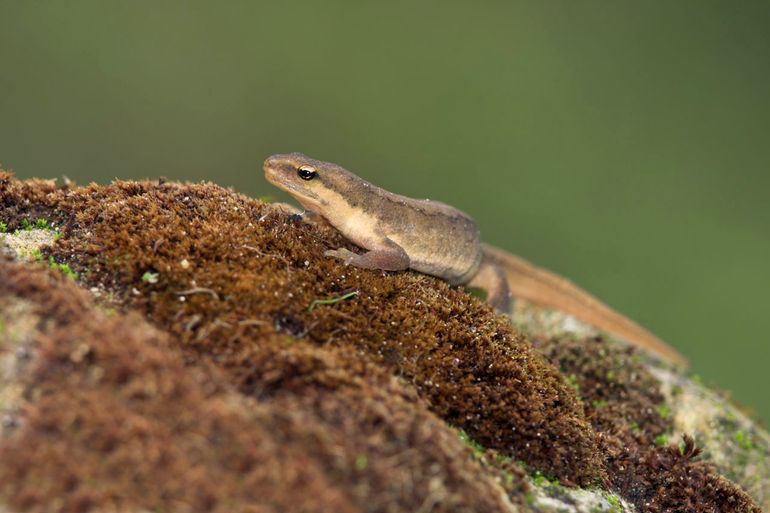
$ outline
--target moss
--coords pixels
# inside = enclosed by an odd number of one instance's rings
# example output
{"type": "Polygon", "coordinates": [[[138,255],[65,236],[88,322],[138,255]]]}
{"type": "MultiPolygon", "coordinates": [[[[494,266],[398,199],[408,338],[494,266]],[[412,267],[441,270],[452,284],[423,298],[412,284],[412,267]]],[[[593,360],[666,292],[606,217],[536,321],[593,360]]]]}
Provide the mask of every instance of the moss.
{"type": "Polygon", "coordinates": [[[59,191],[43,187],[44,195],[30,184],[8,181],[5,194],[34,196],[35,212],[20,211],[20,201],[1,214],[10,220],[19,215],[45,217],[62,226],[62,238],[51,248],[55,259],[65,259],[88,287],[100,287],[113,292],[120,301],[150,317],[158,328],[169,331],[191,358],[214,358],[233,372],[249,393],[260,378],[249,358],[248,346],[239,341],[276,331],[316,346],[353,347],[362,357],[407,380],[436,413],[449,424],[459,426],[484,445],[527,460],[532,465],[568,483],[588,484],[603,476],[602,463],[596,459],[596,441],[577,398],[560,374],[502,319],[478,301],[436,279],[411,273],[382,273],[349,268],[322,256],[326,248],[348,245],[334,230],[299,222],[260,203],[210,184],[190,185],[116,182],[109,186],[59,191]],[[356,300],[340,302],[333,308],[306,309],[316,298],[339,297],[353,290],[360,292],[356,300]],[[163,280],[148,290],[141,278],[148,269],[162,274],[163,280]],[[180,294],[191,290],[194,281],[197,294],[180,294]]]}
{"type": "Polygon", "coordinates": [[[355,469],[358,471],[364,471],[368,465],[368,457],[364,454],[360,454],[356,456],[355,461],[355,469]]]}
{"type": "MultiPolygon", "coordinates": [[[[44,252],[82,274],[82,285],[112,298],[119,311],[108,318],[68,281],[40,266],[28,272],[17,266],[0,268],[4,280],[0,292],[35,298],[48,322],[40,338],[39,371],[30,376],[28,396],[42,398],[31,405],[20,436],[0,447],[0,494],[20,509],[102,510],[107,509],[175,510],[182,504],[194,510],[231,511],[269,504],[273,510],[414,511],[433,498],[437,485],[442,497],[434,511],[499,511],[506,508],[500,485],[505,480],[508,489],[525,486],[522,475],[479,464],[466,454],[460,441],[415,384],[415,375],[395,372],[399,361],[361,350],[361,339],[374,338],[364,317],[342,332],[349,338],[335,341],[336,334],[359,301],[306,311],[311,299],[339,288],[345,269],[322,261],[323,266],[308,258],[321,244],[310,227],[263,210],[264,206],[214,186],[161,186],[161,197],[151,197],[134,184],[58,190],[45,183],[16,182],[1,176],[3,214],[9,219],[42,216],[62,226],[62,237],[44,252]],[[140,279],[149,268],[163,277],[151,286],[140,279]],[[304,237],[314,246],[308,250],[296,241],[304,237]],[[196,222],[171,212],[178,207],[196,222]],[[140,319],[153,319],[154,329],[140,319]],[[243,234],[230,228],[243,225],[243,234]]],[[[452,343],[451,330],[442,334],[412,330],[418,343],[452,343]]],[[[377,309],[382,302],[370,299],[382,278],[369,276],[367,307],[377,309]]],[[[423,290],[422,277],[406,279],[407,289],[423,290]]],[[[429,331],[445,326],[442,320],[429,316],[429,331]]],[[[391,282],[384,291],[393,298],[398,285],[391,282]]],[[[454,341],[461,346],[474,335],[469,334],[454,341]]],[[[510,333],[497,339],[502,346],[513,337],[510,333]]],[[[411,338],[405,335],[393,340],[402,346],[411,338]]],[[[551,369],[552,383],[561,383],[551,369]]],[[[438,282],[427,289],[442,290],[438,282]]],[[[479,305],[463,305],[483,312],[479,305]]],[[[390,320],[379,319],[377,329],[390,320]]]]}
{"type": "Polygon", "coordinates": [[[471,459],[462,458],[463,448],[456,436],[411,392],[368,363],[359,365],[347,379],[338,380],[333,393],[319,384],[333,385],[337,349],[311,349],[316,368],[312,372],[298,350],[277,350],[276,337],[261,338],[261,346],[272,347],[272,357],[263,360],[262,368],[276,379],[279,367],[308,370],[283,377],[302,393],[283,393],[261,401],[233,395],[230,373],[210,365],[188,366],[171,337],[149,326],[135,313],[105,317],[75,284],[41,267],[29,268],[0,261],[0,305],[12,298],[22,298],[36,307],[38,332],[32,335],[35,357],[34,368],[24,377],[25,396],[31,398],[15,437],[0,440],[0,495],[12,509],[23,511],[177,510],[180,506],[195,511],[259,511],[262,506],[274,511],[416,511],[438,485],[444,491],[438,511],[499,511],[504,507],[488,472],[471,459]]]}
{"type": "Polygon", "coordinates": [[[575,389],[576,394],[579,396],[580,392],[580,385],[575,375],[573,374],[566,374],[565,378],[568,384],[575,389]]]}
{"type": "MultiPolygon", "coordinates": [[[[13,230],[25,219],[45,219],[62,234],[44,253],[78,273],[82,287],[102,291],[102,301],[118,311],[109,318],[74,291],[75,284],[48,272],[43,284],[22,273],[3,292],[38,296],[47,316],[58,320],[41,339],[40,370],[29,381],[30,397],[38,397],[19,443],[1,448],[6,490],[20,490],[19,510],[64,496],[72,509],[178,509],[179,503],[210,510],[236,510],[259,494],[281,506],[289,498],[312,498],[305,509],[413,511],[421,507],[439,482],[444,493],[435,511],[499,511],[499,485],[518,498],[527,496],[525,474],[511,459],[523,460],[532,472],[566,485],[608,483],[635,502],[654,498],[662,504],[688,489],[659,484],[681,466],[701,472],[687,486],[703,484],[717,475],[690,461],[674,460],[667,448],[647,449],[669,426],[655,409],[662,401],[654,381],[633,362],[632,354],[609,350],[602,340],[567,339],[542,346],[550,361],[490,309],[471,296],[436,279],[414,273],[384,273],[351,268],[322,256],[326,248],[353,247],[329,227],[302,222],[262,203],[211,184],[183,185],[161,182],[116,182],[108,186],[60,187],[49,181],[20,182],[2,173],[0,215],[13,230]],[[339,301],[330,308],[307,308],[318,298],[340,298],[357,290],[355,301],[339,301]],[[473,442],[476,459],[449,426],[461,428],[473,442]],[[281,483],[259,473],[275,463],[281,483]],[[135,459],[155,453],[159,467],[135,459]],[[55,455],[51,465],[43,465],[43,454],[55,455]],[[153,284],[146,273],[158,274],[153,284]]],[[[737,504],[746,499],[724,482],[714,489],[737,504]]],[[[713,507],[718,496],[704,496],[702,505],[713,507]]]]}
{"type": "Polygon", "coordinates": [[[159,274],[153,272],[147,271],[141,275],[141,281],[145,283],[154,284],[158,282],[158,278],[159,274]]]}
{"type": "Polygon", "coordinates": [[[73,280],[77,280],[77,274],[73,271],[71,269],[68,264],[64,263],[58,263],[54,260],[53,256],[49,256],[48,262],[51,269],[56,270],[60,272],[65,276],[73,280]]]}
{"type": "Polygon", "coordinates": [[[746,450],[750,450],[754,447],[751,441],[746,435],[743,431],[737,431],[735,434],[735,440],[739,445],[742,448],[746,450]]]}
{"type": "Polygon", "coordinates": [[[527,473],[526,466],[523,462],[514,462],[512,458],[493,449],[486,448],[471,438],[463,430],[458,430],[458,437],[466,446],[470,451],[474,460],[476,460],[486,469],[498,476],[500,483],[514,501],[520,505],[524,504],[523,496],[530,492],[530,487],[526,480],[527,473]]]}
{"type": "Polygon", "coordinates": [[[696,459],[701,452],[690,437],[685,437],[682,445],[674,445],[664,448],[656,448],[644,456],[642,463],[648,474],[654,477],[644,496],[645,509],[654,513],[673,512],[696,512],[727,511],[760,513],[760,509],[745,492],[718,474],[712,465],[696,459]]]}
{"type": "Polygon", "coordinates": [[[479,459],[485,454],[486,449],[482,445],[475,441],[471,439],[467,433],[460,429],[458,434],[460,439],[466,446],[470,448],[473,454],[474,458],[479,459]]]}
{"type": "Polygon", "coordinates": [[[236,509],[265,500],[287,507],[316,500],[327,501],[345,511],[354,511],[346,498],[328,485],[321,467],[306,460],[301,468],[291,462],[303,460],[303,454],[290,445],[278,443],[271,431],[280,429],[279,419],[266,409],[250,411],[232,405],[222,384],[189,373],[165,337],[142,322],[136,315],[107,319],[91,306],[86,295],[42,268],[28,270],[0,262],[0,301],[21,296],[36,306],[39,317],[48,320],[34,337],[36,364],[24,381],[35,401],[26,408],[23,427],[15,436],[0,443],[0,492],[14,509],[29,511],[83,511],[111,509],[140,509],[173,510],[175,504],[185,504],[194,510],[231,511],[220,507],[225,496],[236,509]],[[317,498],[301,499],[310,490],[317,498]],[[255,462],[271,466],[269,472],[255,462]],[[281,496],[295,490],[293,498],[281,496]]]}
{"type": "Polygon", "coordinates": [[[573,376],[581,391],[588,418],[600,436],[600,449],[603,453],[608,470],[610,488],[634,504],[642,511],[661,512],[760,511],[742,489],[720,476],[712,466],[696,460],[700,451],[689,437],[681,446],[669,445],[667,435],[672,429],[670,408],[665,403],[657,381],[635,358],[634,350],[610,345],[601,338],[574,339],[566,338],[537,339],[538,345],[564,373],[573,376]]]}
{"type": "Polygon", "coordinates": [[[43,260],[43,255],[41,251],[41,250],[36,248],[36,249],[31,250],[26,256],[36,262],[39,262],[43,260]]]}
{"type": "Polygon", "coordinates": [[[611,507],[611,511],[614,513],[619,513],[623,511],[623,507],[618,498],[614,494],[608,493],[602,493],[604,499],[609,503],[611,507]]]}
{"type": "Polygon", "coordinates": [[[540,472],[536,471],[532,477],[532,481],[535,486],[540,487],[544,487],[549,485],[553,482],[540,472]]]}

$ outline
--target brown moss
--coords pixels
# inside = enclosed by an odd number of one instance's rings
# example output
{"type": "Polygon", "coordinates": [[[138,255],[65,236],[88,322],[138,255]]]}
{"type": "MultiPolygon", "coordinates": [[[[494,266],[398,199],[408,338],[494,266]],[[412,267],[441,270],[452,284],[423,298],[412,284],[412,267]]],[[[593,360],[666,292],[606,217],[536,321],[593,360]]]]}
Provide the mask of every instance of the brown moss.
{"type": "MultiPolygon", "coordinates": [[[[561,372],[487,307],[437,279],[412,273],[383,273],[350,268],[322,256],[325,249],[348,245],[334,229],[293,219],[261,203],[211,184],[189,185],[144,182],[57,189],[49,182],[21,182],[0,174],[0,216],[13,230],[22,220],[47,219],[62,227],[62,238],[46,252],[79,272],[82,286],[101,289],[113,304],[141,315],[106,319],[68,284],[56,281],[57,292],[41,311],[57,321],[41,335],[42,359],[28,386],[41,390],[16,441],[2,445],[6,492],[24,510],[65,497],[68,507],[100,506],[224,508],[223,496],[234,504],[272,510],[412,511],[424,506],[436,511],[495,511],[504,508],[497,481],[513,492],[527,488],[508,455],[566,483],[593,484],[606,481],[605,464],[614,487],[639,505],[662,492],[659,504],[687,489],[654,485],[667,472],[648,445],[667,425],[656,412],[660,397],[653,379],[599,343],[588,343],[589,358],[581,359],[583,347],[562,342],[544,348],[561,372]],[[445,423],[457,426],[488,448],[480,466],[445,423]],[[314,300],[338,297],[352,290],[358,295],[336,304],[307,308],[314,300]],[[77,363],[71,360],[84,340],[96,341],[77,363]],[[579,381],[583,403],[564,377],[572,374],[579,381]],[[56,465],[43,466],[43,453],[55,454],[56,465]],[[40,444],[39,454],[22,448],[40,444]],[[65,295],[80,306],[66,307],[65,295]]],[[[13,294],[48,294],[22,273],[13,294]]],[[[706,470],[701,475],[731,501],[740,495],[706,470]]]]}
{"type": "Polygon", "coordinates": [[[577,388],[583,401],[587,417],[598,432],[623,438],[623,443],[644,446],[652,445],[655,439],[671,428],[670,419],[665,415],[664,398],[659,388],[658,380],[653,376],[636,360],[634,349],[610,344],[600,337],[580,339],[561,337],[549,339],[536,339],[536,345],[566,375],[570,376],[577,388]]]}
{"type": "MultiPolygon", "coordinates": [[[[245,390],[264,394],[263,370],[253,364],[258,339],[278,332],[312,345],[355,349],[333,364],[333,380],[347,380],[348,369],[371,361],[410,382],[440,417],[468,431],[475,440],[526,461],[530,466],[569,483],[591,484],[604,476],[601,464],[595,457],[594,435],[573,392],[559,374],[500,318],[473,299],[435,279],[410,273],[379,273],[347,268],[323,256],[324,249],[346,244],[335,231],[293,221],[259,203],[211,184],[191,185],[116,182],[106,187],[94,186],[47,194],[47,205],[57,212],[72,212],[63,236],[51,254],[70,263],[89,286],[100,285],[121,297],[125,304],[144,313],[151,322],[172,334],[191,357],[212,358],[231,371],[245,390]],[[355,300],[307,311],[313,299],[335,297],[349,290],[360,291],[355,300]],[[141,280],[146,271],[159,274],[154,285],[141,280]]],[[[5,194],[24,196],[28,191],[14,182],[6,183],[5,194]]],[[[309,379],[300,372],[290,379],[309,379]]]]}
{"type": "Polygon", "coordinates": [[[716,511],[729,513],[736,512],[761,513],[761,510],[746,492],[720,475],[710,463],[695,460],[700,453],[691,438],[685,436],[681,447],[676,445],[655,448],[642,455],[637,467],[638,472],[633,485],[625,492],[632,493],[640,511],[655,513],[711,513],[716,511]]]}
{"type": "Polygon", "coordinates": [[[21,511],[88,511],[96,508],[213,511],[243,510],[261,504],[271,507],[251,511],[281,511],[282,507],[300,511],[320,511],[316,499],[345,511],[357,511],[341,489],[334,488],[318,463],[307,458],[299,445],[280,443],[275,436],[278,412],[264,407],[242,408],[229,399],[223,385],[200,372],[189,372],[163,336],[134,315],[106,318],[67,280],[42,270],[32,271],[3,261],[0,265],[0,296],[4,301],[21,297],[37,306],[40,323],[34,337],[35,359],[33,370],[25,380],[30,403],[23,409],[21,426],[0,445],[0,491],[10,506],[21,511]]]}
{"type": "Polygon", "coordinates": [[[581,339],[561,337],[548,339],[537,339],[536,344],[563,372],[571,377],[579,391],[585,405],[587,417],[599,435],[599,447],[604,456],[612,488],[635,504],[639,511],[655,513],[672,512],[760,512],[759,508],[741,488],[720,476],[712,465],[695,460],[700,452],[689,437],[681,448],[675,444],[662,447],[656,446],[656,439],[673,428],[657,381],[635,357],[635,349],[610,345],[600,337],[581,339]]]}
{"type": "MultiPolygon", "coordinates": [[[[35,363],[25,381],[30,402],[24,409],[20,427],[0,445],[0,492],[9,505],[21,511],[81,511],[112,509],[219,511],[413,511],[427,501],[438,501],[435,511],[499,511],[504,508],[500,489],[492,486],[493,478],[471,459],[459,439],[426,409],[419,399],[385,374],[372,368],[333,395],[311,385],[300,395],[284,392],[260,403],[243,399],[231,393],[226,374],[209,365],[187,367],[169,339],[133,314],[105,317],[73,284],[42,269],[31,270],[0,261],[0,299],[23,298],[37,306],[40,324],[34,339],[35,363]]],[[[273,361],[294,361],[292,349],[274,354],[273,361]]],[[[315,350],[319,362],[335,359],[324,348],[315,350]]]]}

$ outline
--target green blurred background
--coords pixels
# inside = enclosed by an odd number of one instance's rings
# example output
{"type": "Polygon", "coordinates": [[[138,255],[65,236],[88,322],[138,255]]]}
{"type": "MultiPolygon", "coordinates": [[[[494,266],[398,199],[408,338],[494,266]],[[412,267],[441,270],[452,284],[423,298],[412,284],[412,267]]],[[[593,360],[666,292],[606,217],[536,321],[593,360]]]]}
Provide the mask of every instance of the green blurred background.
{"type": "Polygon", "coordinates": [[[770,418],[768,363],[770,356],[770,92],[770,3],[745,1],[559,2],[382,2],[20,1],[0,0],[0,162],[21,177],[69,177],[79,183],[163,176],[180,180],[211,180],[252,196],[287,198],[271,189],[261,177],[261,161],[271,153],[294,151],[337,162],[385,188],[408,195],[444,200],[474,215],[488,240],[568,277],[638,321],[684,352],[703,379],[726,389],[765,419],[770,418]]]}

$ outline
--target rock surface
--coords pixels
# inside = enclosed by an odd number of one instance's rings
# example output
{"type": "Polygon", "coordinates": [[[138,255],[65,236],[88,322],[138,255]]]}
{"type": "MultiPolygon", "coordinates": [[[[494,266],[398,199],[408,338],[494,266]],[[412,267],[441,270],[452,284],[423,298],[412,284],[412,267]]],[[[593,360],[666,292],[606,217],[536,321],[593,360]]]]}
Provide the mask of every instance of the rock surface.
{"type": "Polygon", "coordinates": [[[166,510],[171,511],[481,511],[759,511],[770,506],[768,434],[719,395],[680,372],[592,332],[569,317],[517,303],[512,314],[516,328],[462,290],[416,273],[387,273],[348,268],[322,256],[325,249],[349,245],[332,229],[292,219],[279,210],[212,184],[116,182],[108,186],[58,187],[51,181],[17,181],[8,173],[0,175],[0,220],[5,230],[0,283],[0,511],[166,510]]]}

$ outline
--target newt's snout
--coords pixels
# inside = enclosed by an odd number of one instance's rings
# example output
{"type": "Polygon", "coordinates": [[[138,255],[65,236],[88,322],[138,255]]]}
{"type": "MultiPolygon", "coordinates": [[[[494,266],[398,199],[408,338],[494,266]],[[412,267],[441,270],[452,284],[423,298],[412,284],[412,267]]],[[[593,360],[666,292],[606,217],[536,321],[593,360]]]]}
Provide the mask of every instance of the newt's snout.
{"type": "Polygon", "coordinates": [[[265,160],[263,166],[264,174],[267,181],[277,186],[281,180],[281,175],[285,173],[284,169],[286,162],[281,155],[272,155],[265,160]]]}
{"type": "Polygon", "coordinates": [[[269,157],[264,161],[263,165],[263,169],[266,175],[277,168],[279,160],[277,154],[269,157]]]}

